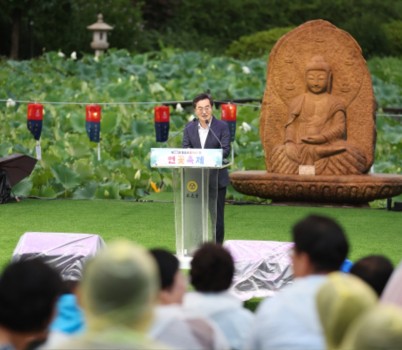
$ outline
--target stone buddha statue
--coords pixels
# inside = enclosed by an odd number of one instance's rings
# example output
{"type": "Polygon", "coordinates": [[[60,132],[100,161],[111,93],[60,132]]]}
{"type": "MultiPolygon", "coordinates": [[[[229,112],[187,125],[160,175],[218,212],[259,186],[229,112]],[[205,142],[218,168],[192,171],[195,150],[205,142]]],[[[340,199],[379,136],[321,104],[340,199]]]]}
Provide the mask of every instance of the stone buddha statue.
{"type": "Polygon", "coordinates": [[[316,55],[308,62],[305,68],[305,77],[306,91],[289,102],[288,119],[285,125],[285,138],[284,143],[274,148],[271,155],[272,172],[286,174],[299,174],[299,166],[312,166],[316,175],[335,175],[360,174],[366,169],[366,159],[363,153],[356,147],[349,144],[347,140],[346,123],[346,107],[342,100],[331,93],[332,74],[330,65],[326,62],[322,56],[316,55]]]}
{"type": "Polygon", "coordinates": [[[312,20],[301,25],[280,38],[269,54],[269,61],[267,67],[267,81],[262,102],[260,117],[260,137],[263,148],[266,170],[242,170],[231,172],[230,177],[232,186],[239,192],[248,195],[271,199],[273,203],[285,202],[324,203],[368,206],[368,202],[378,199],[389,198],[402,193],[402,176],[398,175],[370,173],[374,160],[376,136],[375,99],[371,76],[359,45],[350,34],[323,20],[312,20]]]}

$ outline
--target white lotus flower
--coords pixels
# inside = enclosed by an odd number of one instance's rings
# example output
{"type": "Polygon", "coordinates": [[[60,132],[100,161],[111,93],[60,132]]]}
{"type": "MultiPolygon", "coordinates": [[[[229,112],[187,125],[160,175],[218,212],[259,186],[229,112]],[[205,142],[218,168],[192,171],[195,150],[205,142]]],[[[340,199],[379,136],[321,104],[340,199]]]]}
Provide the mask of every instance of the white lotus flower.
{"type": "Polygon", "coordinates": [[[227,66],[227,70],[229,71],[233,71],[235,67],[235,65],[234,64],[230,64],[227,66]]]}
{"type": "Polygon", "coordinates": [[[187,118],[189,122],[195,119],[197,119],[197,117],[192,114],[187,118]]]}
{"type": "Polygon", "coordinates": [[[250,68],[246,66],[242,66],[242,70],[244,74],[250,74],[251,72],[250,68]]]}
{"type": "Polygon", "coordinates": [[[134,176],[135,181],[136,180],[140,180],[141,176],[141,171],[142,170],[138,169],[134,176]]]}
{"type": "Polygon", "coordinates": [[[178,112],[182,112],[184,110],[180,103],[179,102],[176,106],[176,111],[178,112]]]}
{"type": "Polygon", "coordinates": [[[70,54],[72,55],[70,56],[72,60],[77,60],[77,55],[76,51],[74,51],[70,54]]]}
{"type": "Polygon", "coordinates": [[[9,98],[8,98],[6,102],[6,107],[11,108],[11,107],[15,107],[16,103],[13,99],[9,98]]]}
{"type": "Polygon", "coordinates": [[[241,129],[246,133],[250,131],[251,131],[252,127],[247,123],[246,122],[242,122],[242,125],[241,123],[240,129],[241,129]]]}
{"type": "Polygon", "coordinates": [[[150,88],[151,93],[154,94],[161,92],[165,92],[166,91],[164,87],[159,83],[157,82],[150,84],[149,88],[150,88]]]}
{"type": "Polygon", "coordinates": [[[61,51],[59,51],[58,54],[59,57],[64,58],[65,56],[65,54],[61,51]]]}

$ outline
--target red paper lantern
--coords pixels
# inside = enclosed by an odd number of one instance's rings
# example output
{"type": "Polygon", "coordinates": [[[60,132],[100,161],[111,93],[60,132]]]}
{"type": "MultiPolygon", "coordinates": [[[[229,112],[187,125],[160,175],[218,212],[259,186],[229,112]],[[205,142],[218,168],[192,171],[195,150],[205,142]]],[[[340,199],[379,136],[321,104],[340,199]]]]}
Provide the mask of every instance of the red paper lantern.
{"type": "Polygon", "coordinates": [[[170,114],[170,110],[168,106],[158,106],[154,107],[154,120],[156,136],[156,141],[159,142],[166,142],[168,138],[169,132],[170,114]]]}
{"type": "Polygon", "coordinates": [[[30,120],[43,120],[43,105],[39,103],[30,103],[29,105],[28,103],[27,119],[30,120]]]}
{"type": "Polygon", "coordinates": [[[92,105],[87,105],[86,108],[86,130],[90,141],[99,143],[100,139],[100,132],[101,110],[101,106],[99,105],[94,104],[92,105]]]}
{"type": "Polygon", "coordinates": [[[170,110],[168,106],[156,106],[154,109],[154,121],[157,122],[169,122],[170,120],[170,110]]]}
{"type": "Polygon", "coordinates": [[[28,129],[32,134],[37,142],[40,138],[42,129],[43,113],[43,105],[38,103],[30,103],[29,105],[28,103],[27,116],[27,127],[28,129]]]}
{"type": "Polygon", "coordinates": [[[237,107],[235,104],[222,104],[221,106],[222,112],[221,119],[225,121],[236,121],[237,107]]]}
{"type": "Polygon", "coordinates": [[[86,108],[86,121],[89,122],[100,122],[101,118],[101,106],[99,105],[94,104],[92,105],[87,105],[86,108]]]}
{"type": "Polygon", "coordinates": [[[236,128],[236,122],[237,106],[234,104],[222,104],[221,107],[221,119],[227,123],[229,127],[231,138],[231,142],[233,142],[235,138],[236,128]]]}

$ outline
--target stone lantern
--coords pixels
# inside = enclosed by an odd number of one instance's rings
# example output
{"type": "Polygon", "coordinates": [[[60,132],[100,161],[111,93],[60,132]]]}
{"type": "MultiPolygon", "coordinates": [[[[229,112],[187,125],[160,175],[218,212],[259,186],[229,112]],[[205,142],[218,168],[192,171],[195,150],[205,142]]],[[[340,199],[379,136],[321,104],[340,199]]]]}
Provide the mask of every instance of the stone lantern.
{"type": "Polygon", "coordinates": [[[95,50],[95,56],[97,57],[101,55],[109,46],[109,44],[107,40],[107,33],[112,30],[113,30],[113,27],[104,22],[103,21],[103,16],[102,14],[98,14],[98,18],[97,22],[91,25],[87,26],[87,29],[93,31],[93,40],[90,45],[91,45],[91,48],[95,50]]]}

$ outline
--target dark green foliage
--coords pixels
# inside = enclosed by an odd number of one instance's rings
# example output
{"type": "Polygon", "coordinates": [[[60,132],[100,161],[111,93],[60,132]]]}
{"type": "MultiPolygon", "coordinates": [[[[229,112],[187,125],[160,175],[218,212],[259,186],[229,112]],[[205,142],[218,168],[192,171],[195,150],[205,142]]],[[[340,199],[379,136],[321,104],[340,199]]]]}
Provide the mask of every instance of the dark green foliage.
{"type": "Polygon", "coordinates": [[[380,22],[376,19],[379,17],[375,14],[369,13],[363,13],[358,16],[351,18],[345,23],[342,29],[350,33],[359,44],[361,46],[364,57],[371,57],[375,55],[382,55],[386,54],[387,48],[386,37],[380,22]]]}
{"type": "Polygon", "coordinates": [[[375,57],[368,61],[368,66],[373,78],[373,83],[376,99],[380,107],[398,107],[402,106],[402,80],[401,59],[392,57],[382,58],[375,57]]]}
{"type": "MultiPolygon", "coordinates": [[[[383,24],[402,20],[402,1],[386,0],[296,0],[292,1],[272,0],[206,0],[200,1],[182,0],[48,0],[2,0],[0,15],[0,27],[3,39],[0,43],[0,55],[10,55],[12,29],[19,27],[19,58],[27,58],[40,55],[44,51],[61,50],[68,54],[72,52],[91,52],[90,46],[91,36],[86,27],[96,21],[96,16],[99,12],[103,13],[105,21],[114,27],[109,40],[112,48],[124,48],[132,52],[146,52],[171,47],[187,50],[204,51],[214,54],[223,54],[230,45],[241,37],[275,28],[298,26],[309,20],[324,19],[349,32],[361,45],[365,57],[389,54],[387,31],[383,24]]],[[[391,49],[394,56],[400,54],[399,45],[391,49]]]]}
{"type": "Polygon", "coordinates": [[[274,28],[267,31],[258,32],[254,34],[247,36],[243,36],[238,40],[234,41],[228,48],[225,52],[226,55],[236,58],[241,59],[247,59],[256,58],[268,55],[273,47],[279,39],[293,29],[295,27],[286,27],[284,28],[274,28]]]}
{"type": "Polygon", "coordinates": [[[0,28],[4,26],[2,33],[2,40],[0,44],[0,54],[8,56],[11,48],[12,27],[13,23],[19,26],[19,49],[17,58],[30,58],[46,52],[60,50],[68,54],[74,51],[79,52],[91,52],[90,43],[92,39],[92,34],[86,27],[97,21],[97,14],[102,13],[104,17],[104,21],[114,27],[109,39],[112,48],[126,48],[135,52],[142,32],[141,6],[143,2],[134,2],[130,0],[106,0],[102,1],[92,0],[22,0],[16,1],[8,0],[5,7],[0,12],[0,28]]]}
{"type": "Polygon", "coordinates": [[[141,39],[142,31],[141,2],[134,2],[130,0],[105,0],[101,1],[93,0],[72,0],[72,10],[70,24],[70,31],[68,41],[64,39],[64,43],[58,48],[66,52],[77,51],[91,52],[90,43],[92,39],[92,33],[86,28],[97,21],[97,14],[102,13],[104,21],[114,27],[109,36],[110,47],[121,49],[126,49],[132,51],[137,51],[138,43],[141,39]]]}
{"type": "Polygon", "coordinates": [[[383,25],[383,29],[386,39],[387,48],[387,52],[389,55],[398,56],[402,56],[402,21],[393,21],[383,25]]]}

